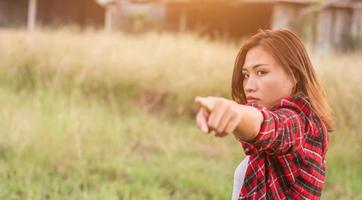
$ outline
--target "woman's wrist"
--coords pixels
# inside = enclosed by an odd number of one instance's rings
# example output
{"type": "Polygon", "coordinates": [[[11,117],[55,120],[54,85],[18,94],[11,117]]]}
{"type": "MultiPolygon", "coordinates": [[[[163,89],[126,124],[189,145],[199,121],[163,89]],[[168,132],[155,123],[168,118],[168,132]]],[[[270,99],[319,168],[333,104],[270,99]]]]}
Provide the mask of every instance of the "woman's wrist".
{"type": "Polygon", "coordinates": [[[260,126],[261,126],[263,120],[263,116],[261,112],[257,109],[251,106],[239,105],[240,115],[241,115],[240,120],[240,121],[237,127],[233,132],[234,135],[236,139],[241,140],[247,142],[249,142],[255,139],[260,130],[260,126]]]}

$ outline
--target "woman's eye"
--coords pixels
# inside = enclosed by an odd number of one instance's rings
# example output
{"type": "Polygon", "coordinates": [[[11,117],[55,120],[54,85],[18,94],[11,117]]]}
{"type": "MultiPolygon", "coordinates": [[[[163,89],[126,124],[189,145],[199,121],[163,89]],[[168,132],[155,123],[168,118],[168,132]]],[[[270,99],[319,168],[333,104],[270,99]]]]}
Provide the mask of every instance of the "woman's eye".
{"type": "Polygon", "coordinates": [[[243,74],[244,79],[249,77],[249,75],[247,74],[243,74]]]}
{"type": "Polygon", "coordinates": [[[258,71],[257,74],[259,76],[266,74],[268,72],[262,71],[258,71]]]}

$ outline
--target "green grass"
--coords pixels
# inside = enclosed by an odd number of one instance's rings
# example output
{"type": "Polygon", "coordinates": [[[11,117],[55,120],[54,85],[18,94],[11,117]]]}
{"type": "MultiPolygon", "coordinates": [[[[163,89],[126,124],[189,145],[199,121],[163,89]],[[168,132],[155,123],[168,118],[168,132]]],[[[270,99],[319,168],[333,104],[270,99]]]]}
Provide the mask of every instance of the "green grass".
{"type": "MultiPolygon", "coordinates": [[[[143,35],[108,34],[92,31],[81,32],[65,30],[45,30],[28,35],[21,31],[3,30],[0,34],[0,134],[0,199],[183,199],[230,199],[232,187],[234,170],[244,156],[240,146],[233,137],[219,138],[204,134],[196,128],[193,97],[210,95],[230,97],[230,82],[234,59],[239,46],[230,43],[214,42],[188,34],[178,35],[148,33],[143,35]]],[[[357,64],[362,62],[358,53],[349,55],[335,55],[323,58],[313,57],[318,73],[328,89],[329,99],[336,113],[337,130],[332,133],[327,159],[327,182],[322,199],[361,199],[360,185],[362,185],[361,139],[362,91],[360,87],[362,71],[357,64]]]]}
{"type": "Polygon", "coordinates": [[[169,198],[190,199],[211,198],[221,199],[225,197],[224,191],[231,190],[231,184],[219,185],[220,182],[228,183],[232,172],[223,168],[232,168],[239,156],[237,145],[231,150],[232,140],[220,140],[201,135],[195,128],[190,120],[171,120],[151,116],[135,108],[113,110],[102,102],[81,97],[76,94],[69,96],[48,91],[43,92],[18,94],[2,88],[0,101],[5,105],[1,112],[2,116],[1,171],[1,197],[40,199],[49,196],[56,199],[77,199],[81,198],[94,199],[114,198],[129,199],[150,199],[169,198]],[[224,160],[224,156],[233,154],[234,160],[224,160]]]}

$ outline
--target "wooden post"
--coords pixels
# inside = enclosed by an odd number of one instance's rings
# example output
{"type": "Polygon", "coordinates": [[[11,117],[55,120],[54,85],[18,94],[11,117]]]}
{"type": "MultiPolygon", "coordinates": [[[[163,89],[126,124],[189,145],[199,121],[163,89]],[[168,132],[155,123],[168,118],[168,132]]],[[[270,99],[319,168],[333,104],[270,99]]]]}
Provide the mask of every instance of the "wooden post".
{"type": "Polygon", "coordinates": [[[352,32],[352,36],[355,48],[362,48],[362,5],[361,8],[357,8],[353,9],[352,26],[351,30],[352,32]]]}
{"type": "Polygon", "coordinates": [[[105,30],[108,32],[112,31],[112,24],[113,24],[112,22],[113,18],[112,20],[113,16],[113,7],[112,5],[108,5],[106,6],[105,19],[105,30]]]}
{"type": "Polygon", "coordinates": [[[36,23],[36,14],[37,4],[37,0],[29,0],[28,14],[27,27],[28,31],[30,32],[34,31],[36,23]]]}
{"type": "Polygon", "coordinates": [[[333,14],[331,9],[327,8],[322,10],[318,13],[317,22],[316,45],[314,48],[317,54],[324,55],[330,53],[332,47],[333,35],[333,14]]]}
{"type": "Polygon", "coordinates": [[[290,31],[291,27],[290,24],[293,19],[295,19],[296,15],[296,11],[293,7],[283,3],[276,3],[273,8],[273,12],[272,21],[271,23],[272,29],[276,29],[280,28],[289,29],[290,31]]]}
{"type": "Polygon", "coordinates": [[[96,0],[97,3],[105,8],[104,30],[108,32],[110,32],[113,28],[113,20],[114,10],[117,6],[117,1],[115,0],[96,0]]]}
{"type": "Polygon", "coordinates": [[[340,8],[336,10],[335,11],[335,17],[334,15],[335,22],[333,28],[334,26],[334,30],[333,37],[334,35],[333,41],[334,46],[335,44],[335,49],[339,52],[344,52],[348,50],[352,44],[351,43],[351,15],[350,12],[352,11],[346,8],[340,8]]]}

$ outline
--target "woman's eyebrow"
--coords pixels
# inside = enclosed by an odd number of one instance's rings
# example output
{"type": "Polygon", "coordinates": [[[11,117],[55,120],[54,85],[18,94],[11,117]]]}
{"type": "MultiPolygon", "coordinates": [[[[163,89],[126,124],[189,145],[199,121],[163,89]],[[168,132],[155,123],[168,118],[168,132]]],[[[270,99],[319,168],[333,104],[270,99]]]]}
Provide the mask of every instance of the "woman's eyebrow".
{"type": "MultiPolygon", "coordinates": [[[[259,67],[267,65],[268,64],[257,64],[251,67],[248,67],[254,69],[255,69],[259,67]]],[[[247,71],[247,68],[243,68],[242,71],[247,71]]]]}

